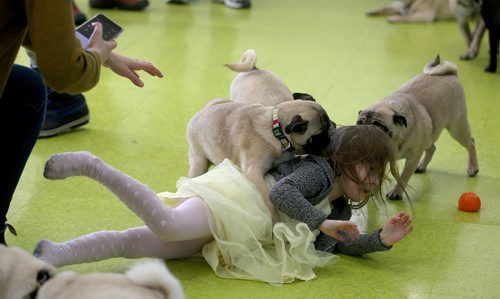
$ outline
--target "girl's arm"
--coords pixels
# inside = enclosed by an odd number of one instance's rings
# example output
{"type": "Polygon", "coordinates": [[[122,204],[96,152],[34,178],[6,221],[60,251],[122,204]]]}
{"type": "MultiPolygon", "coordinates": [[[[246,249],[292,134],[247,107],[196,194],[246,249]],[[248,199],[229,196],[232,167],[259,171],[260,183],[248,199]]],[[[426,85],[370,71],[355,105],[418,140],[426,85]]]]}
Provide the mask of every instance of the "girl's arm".
{"type": "Polygon", "coordinates": [[[377,251],[383,251],[391,249],[393,245],[408,235],[413,230],[411,217],[404,212],[400,212],[400,213],[390,218],[381,230],[379,229],[368,235],[360,235],[359,239],[356,240],[346,237],[344,241],[338,241],[335,247],[335,251],[350,255],[360,255],[377,251]]]}
{"type": "Polygon", "coordinates": [[[380,238],[380,233],[382,229],[378,229],[370,234],[361,234],[357,240],[353,240],[347,237],[343,241],[339,241],[336,243],[334,251],[345,254],[350,255],[356,256],[378,251],[385,251],[391,249],[392,245],[387,246],[383,244],[380,238]]]}
{"type": "Polygon", "coordinates": [[[311,161],[304,161],[299,167],[285,177],[281,179],[274,185],[270,191],[270,200],[277,209],[288,216],[299,221],[306,223],[311,230],[318,229],[321,224],[326,220],[328,215],[316,208],[307,198],[311,198],[321,193],[331,185],[328,176],[320,165],[311,161]]]}

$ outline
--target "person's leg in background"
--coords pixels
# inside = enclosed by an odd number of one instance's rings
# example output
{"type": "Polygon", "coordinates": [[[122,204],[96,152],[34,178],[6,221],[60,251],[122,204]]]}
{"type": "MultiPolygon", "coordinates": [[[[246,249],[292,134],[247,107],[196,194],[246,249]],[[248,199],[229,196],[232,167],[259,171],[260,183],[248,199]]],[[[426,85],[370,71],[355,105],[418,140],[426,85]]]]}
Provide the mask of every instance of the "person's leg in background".
{"type": "Polygon", "coordinates": [[[89,7],[96,9],[111,9],[116,8],[124,10],[140,11],[146,8],[149,4],[149,0],[89,0],[89,7]]]}
{"type": "Polygon", "coordinates": [[[3,154],[0,159],[0,244],[6,244],[4,235],[7,228],[7,213],[15,190],[25,166],[34,146],[40,132],[44,119],[47,99],[45,84],[40,74],[28,67],[18,65],[14,65],[11,72],[3,93],[0,97],[0,127],[3,128],[3,154]]]}
{"type": "MultiPolygon", "coordinates": [[[[89,112],[84,95],[80,93],[76,94],[61,93],[54,91],[47,86],[47,105],[45,119],[39,137],[50,137],[77,127],[87,124],[89,121],[89,112]]],[[[74,24],[76,26],[80,25],[87,20],[86,16],[79,8],[74,0],[72,2],[74,24]]],[[[30,59],[31,67],[38,72],[38,68],[36,64],[36,55],[30,51],[26,51],[30,59]]]]}
{"type": "MultiPolygon", "coordinates": [[[[46,86],[47,94],[47,101],[45,118],[39,136],[40,138],[47,137],[51,137],[67,131],[84,125],[88,123],[90,118],[89,111],[84,95],[80,93],[76,94],[61,93],[53,90],[48,86],[46,86]]],[[[32,69],[38,72],[36,54],[30,50],[26,50],[26,53],[30,59],[30,64],[32,69]]]]}
{"type": "MultiPolygon", "coordinates": [[[[245,8],[249,8],[251,5],[251,0],[212,0],[212,1],[225,4],[225,6],[232,8],[238,9],[245,8]]],[[[165,1],[169,4],[188,4],[190,0],[167,0],[165,1]]]]}
{"type": "Polygon", "coordinates": [[[77,27],[78,26],[85,22],[87,19],[86,15],[80,10],[75,1],[76,0],[72,0],[72,4],[74,23],[77,27]]]}

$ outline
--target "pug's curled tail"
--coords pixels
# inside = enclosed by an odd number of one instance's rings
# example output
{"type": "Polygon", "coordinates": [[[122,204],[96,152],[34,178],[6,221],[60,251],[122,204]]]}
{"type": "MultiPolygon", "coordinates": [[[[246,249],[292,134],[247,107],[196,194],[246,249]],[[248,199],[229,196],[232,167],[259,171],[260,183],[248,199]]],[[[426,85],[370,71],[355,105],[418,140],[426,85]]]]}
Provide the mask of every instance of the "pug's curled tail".
{"type": "Polygon", "coordinates": [[[456,65],[455,64],[445,60],[446,61],[440,62],[440,58],[438,54],[432,61],[424,66],[423,74],[434,76],[453,75],[457,75],[458,69],[456,65]]]}
{"type": "Polygon", "coordinates": [[[243,54],[240,60],[240,62],[236,63],[229,64],[225,64],[228,68],[236,72],[246,72],[250,71],[255,70],[257,69],[256,64],[256,52],[252,49],[247,49],[243,54]]]}
{"type": "Polygon", "coordinates": [[[133,282],[143,287],[156,290],[160,292],[164,295],[164,298],[181,299],[185,298],[184,292],[179,282],[169,271],[163,262],[159,260],[151,260],[153,261],[144,262],[137,264],[124,274],[133,282]]]}

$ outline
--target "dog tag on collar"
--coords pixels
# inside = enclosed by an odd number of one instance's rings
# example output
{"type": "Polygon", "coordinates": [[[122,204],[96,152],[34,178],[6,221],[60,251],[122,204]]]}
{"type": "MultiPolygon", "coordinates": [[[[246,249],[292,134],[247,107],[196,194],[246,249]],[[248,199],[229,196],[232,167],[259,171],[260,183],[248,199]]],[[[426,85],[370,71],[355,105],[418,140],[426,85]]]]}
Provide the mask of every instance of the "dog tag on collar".
{"type": "Polygon", "coordinates": [[[290,142],[286,139],[287,138],[283,136],[283,138],[279,138],[280,141],[282,145],[283,150],[285,151],[289,150],[293,150],[293,147],[292,147],[290,142]]]}
{"type": "Polygon", "coordinates": [[[274,108],[273,113],[272,120],[273,118],[273,127],[272,132],[273,130],[273,134],[281,143],[284,151],[288,150],[293,149],[290,142],[282,132],[279,121],[277,113],[277,108],[274,108]]]}

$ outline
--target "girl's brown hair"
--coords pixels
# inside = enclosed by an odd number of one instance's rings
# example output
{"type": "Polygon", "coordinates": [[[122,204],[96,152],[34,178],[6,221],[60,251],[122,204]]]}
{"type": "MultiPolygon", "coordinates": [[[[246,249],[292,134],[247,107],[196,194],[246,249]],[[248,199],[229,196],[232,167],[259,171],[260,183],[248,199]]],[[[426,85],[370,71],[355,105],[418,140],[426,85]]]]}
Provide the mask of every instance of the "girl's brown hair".
{"type": "MultiPolygon", "coordinates": [[[[331,141],[329,146],[326,151],[326,156],[336,176],[343,174],[353,181],[360,183],[355,168],[356,164],[362,164],[369,168],[371,171],[375,170],[378,174],[378,180],[381,184],[385,180],[389,180],[386,170],[388,165],[390,172],[396,181],[405,189],[400,178],[396,163],[395,150],[389,137],[378,127],[371,125],[358,125],[354,126],[346,126],[335,129],[331,134],[331,141]]],[[[351,203],[352,208],[359,209],[365,205],[371,197],[367,197],[359,203],[351,203]]],[[[380,186],[375,192],[378,198],[383,198],[380,186]]]]}

